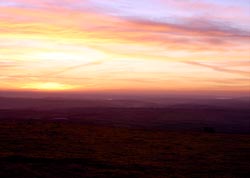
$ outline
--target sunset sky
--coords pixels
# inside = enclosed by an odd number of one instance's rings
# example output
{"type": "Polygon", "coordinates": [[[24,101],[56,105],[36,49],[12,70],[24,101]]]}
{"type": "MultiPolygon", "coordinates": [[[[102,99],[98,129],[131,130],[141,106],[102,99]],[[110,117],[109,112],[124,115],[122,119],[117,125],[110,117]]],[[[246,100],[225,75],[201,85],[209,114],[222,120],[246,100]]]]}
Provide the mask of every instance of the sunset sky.
{"type": "Polygon", "coordinates": [[[145,91],[216,92],[229,92],[248,93],[250,88],[250,0],[244,0],[120,0],[0,0],[0,90],[34,91],[103,91],[112,90],[145,91]]]}

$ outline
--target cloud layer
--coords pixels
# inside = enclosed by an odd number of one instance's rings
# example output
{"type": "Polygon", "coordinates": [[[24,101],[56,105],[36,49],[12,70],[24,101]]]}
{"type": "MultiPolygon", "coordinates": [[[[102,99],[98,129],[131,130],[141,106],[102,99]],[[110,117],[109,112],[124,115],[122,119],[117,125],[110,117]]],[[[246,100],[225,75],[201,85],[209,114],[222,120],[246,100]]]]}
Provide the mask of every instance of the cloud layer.
{"type": "Polygon", "coordinates": [[[58,86],[71,86],[67,88],[83,91],[88,90],[162,90],[167,92],[171,90],[190,91],[218,90],[223,91],[230,90],[240,92],[244,92],[249,90],[250,55],[249,51],[250,29],[248,22],[250,18],[250,4],[243,0],[237,1],[227,1],[203,0],[199,1],[149,0],[137,1],[119,0],[111,1],[105,0],[101,1],[93,0],[64,0],[60,1],[50,0],[12,0],[8,1],[0,1],[0,75],[1,79],[0,84],[2,90],[9,89],[30,89],[26,86],[32,86],[31,90],[35,89],[37,84],[37,89],[45,89],[38,86],[51,86],[40,83],[51,84],[58,86]]]}

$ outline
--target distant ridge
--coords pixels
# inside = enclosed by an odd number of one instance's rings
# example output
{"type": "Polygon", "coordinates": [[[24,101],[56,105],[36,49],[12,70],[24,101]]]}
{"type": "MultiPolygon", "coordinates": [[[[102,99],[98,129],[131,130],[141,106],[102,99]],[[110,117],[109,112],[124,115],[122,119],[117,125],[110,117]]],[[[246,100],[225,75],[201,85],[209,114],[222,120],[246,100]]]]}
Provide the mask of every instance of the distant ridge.
{"type": "Polygon", "coordinates": [[[126,99],[124,96],[124,99],[109,99],[111,98],[103,99],[72,99],[56,97],[33,98],[17,97],[0,97],[0,109],[46,109],[75,108],[99,107],[118,108],[179,108],[225,108],[246,109],[250,109],[250,102],[247,98],[225,99],[210,99],[204,98],[206,99],[174,98],[144,98],[126,99]]]}

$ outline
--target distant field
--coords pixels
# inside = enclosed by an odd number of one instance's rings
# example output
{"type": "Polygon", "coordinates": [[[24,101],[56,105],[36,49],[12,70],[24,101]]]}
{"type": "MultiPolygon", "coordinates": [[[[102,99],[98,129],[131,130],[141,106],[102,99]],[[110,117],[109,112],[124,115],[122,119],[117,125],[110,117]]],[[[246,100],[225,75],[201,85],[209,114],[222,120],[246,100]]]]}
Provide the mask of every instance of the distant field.
{"type": "Polygon", "coordinates": [[[250,110],[246,109],[219,108],[215,107],[209,107],[188,105],[188,106],[160,108],[106,108],[102,107],[98,108],[72,108],[43,110],[39,109],[0,109],[0,121],[16,121],[20,120],[33,121],[52,121],[58,120],[71,123],[71,122],[75,123],[90,124],[110,126],[116,126],[130,128],[135,128],[168,130],[191,131],[202,131],[207,127],[214,129],[218,133],[235,133],[250,134],[250,110]]]}
{"type": "Polygon", "coordinates": [[[245,178],[250,177],[250,135],[245,134],[228,134],[193,132],[167,131],[124,128],[90,124],[63,122],[65,121],[39,121],[12,120],[8,121],[1,121],[0,128],[0,177],[5,178],[76,178],[85,177],[108,178],[117,177],[126,178],[130,177],[155,178],[177,177],[204,178],[218,177],[219,178],[245,178]]]}

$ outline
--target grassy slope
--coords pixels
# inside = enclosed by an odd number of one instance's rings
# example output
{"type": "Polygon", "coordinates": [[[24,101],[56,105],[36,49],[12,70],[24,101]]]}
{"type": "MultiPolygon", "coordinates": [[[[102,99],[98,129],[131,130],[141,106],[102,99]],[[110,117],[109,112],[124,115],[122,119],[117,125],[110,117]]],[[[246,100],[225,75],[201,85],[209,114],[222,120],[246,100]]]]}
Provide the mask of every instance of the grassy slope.
{"type": "Polygon", "coordinates": [[[42,177],[51,178],[61,178],[100,177],[104,178],[121,177],[144,177],[148,178],[179,177],[223,177],[227,178],[236,177],[250,177],[249,169],[250,165],[250,135],[228,134],[211,134],[195,132],[173,132],[131,129],[77,124],[71,123],[45,122],[33,121],[29,123],[22,121],[18,122],[6,122],[0,124],[0,177],[5,178],[21,177],[26,178],[38,178],[42,177]]]}

